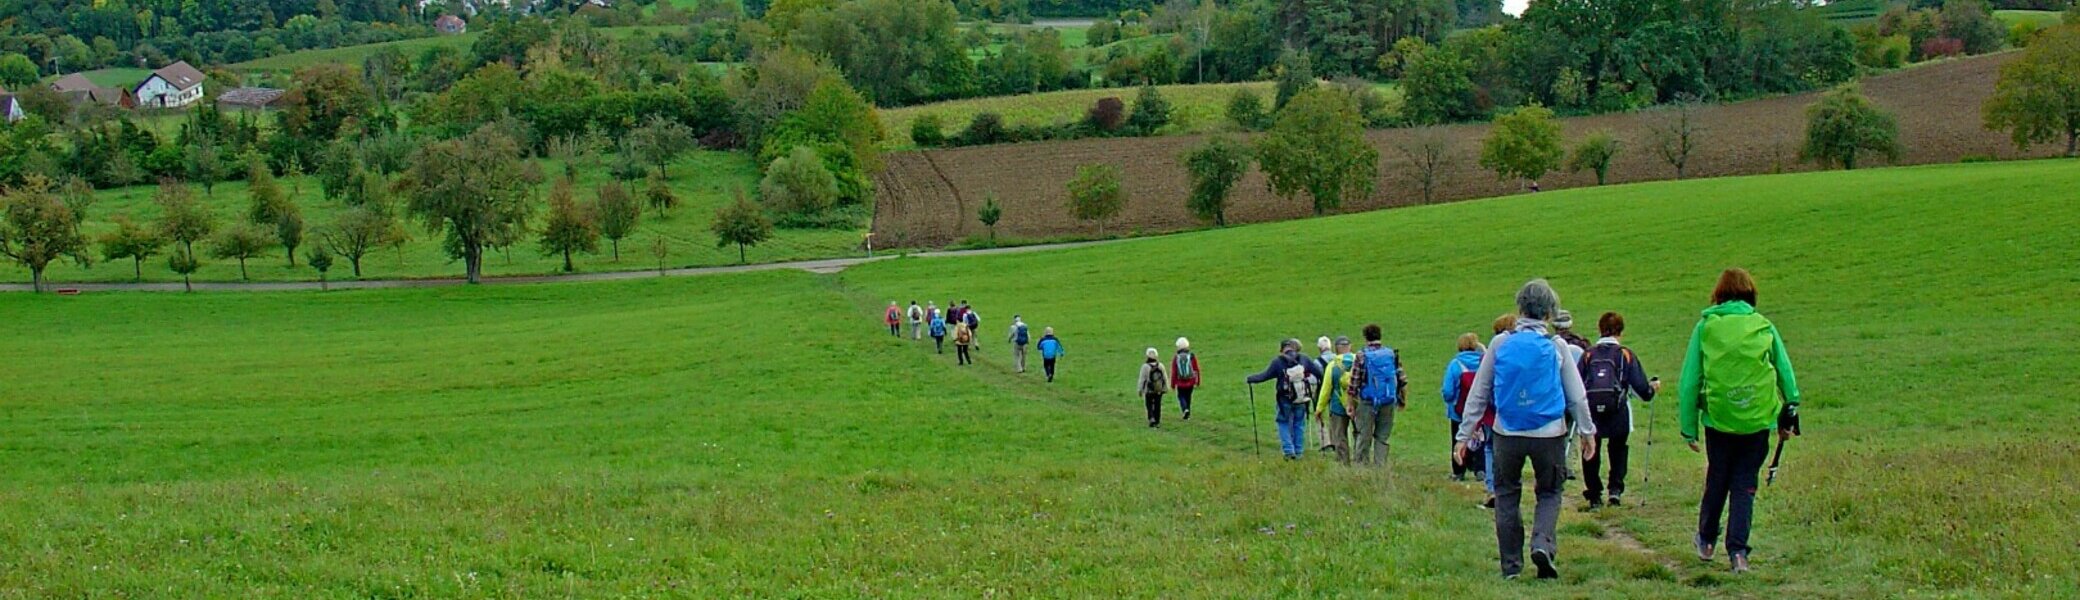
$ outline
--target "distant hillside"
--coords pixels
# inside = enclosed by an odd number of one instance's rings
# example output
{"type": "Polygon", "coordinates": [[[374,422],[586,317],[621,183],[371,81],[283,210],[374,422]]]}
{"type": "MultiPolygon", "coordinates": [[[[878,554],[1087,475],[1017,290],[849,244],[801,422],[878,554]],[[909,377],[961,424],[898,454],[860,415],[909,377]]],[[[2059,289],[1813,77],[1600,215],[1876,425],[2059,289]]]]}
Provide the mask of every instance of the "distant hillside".
{"type": "MultiPolygon", "coordinates": [[[[1201,225],[1183,208],[1188,179],[1178,162],[1180,154],[1204,141],[1202,136],[1085,140],[893,153],[887,156],[888,167],[877,177],[876,238],[917,245],[942,245],[984,233],[974,214],[985,195],[994,194],[1004,208],[998,234],[1024,238],[1043,238],[1090,232],[1090,227],[1067,220],[1063,187],[1079,165],[1106,163],[1121,166],[1131,199],[1110,230],[1169,231],[1201,225]]],[[[2001,65],[2018,55],[2006,53],[1929,64],[1865,80],[1863,88],[1873,101],[1897,115],[1906,152],[1901,164],[1954,162],[1966,157],[2020,158],[2054,155],[2049,146],[2019,153],[2005,134],[1983,129],[1979,112],[2001,65]]],[[[1702,108],[1702,145],[1692,157],[1687,176],[1704,177],[1811,170],[1796,158],[1804,129],[1803,109],[1815,96],[1809,93],[1702,108]]],[[[1610,175],[1613,183],[1673,178],[1674,172],[1650,150],[1650,112],[1563,119],[1564,134],[1570,142],[1596,130],[1609,129],[1622,143],[1610,175]]],[[[1489,129],[1485,123],[1446,127],[1453,140],[1452,163],[1442,178],[1435,199],[1441,202],[1518,193],[1518,182],[1501,180],[1476,164],[1479,142],[1489,129]]],[[[1421,199],[1410,161],[1400,148],[1411,136],[1410,130],[1376,130],[1366,134],[1382,155],[1381,175],[1374,196],[1346,207],[1347,211],[1419,204],[1421,199]]],[[[1275,221],[1307,215],[1306,200],[1279,200],[1269,192],[1261,173],[1253,172],[1238,187],[1228,216],[1231,222],[1275,221]]],[[[1555,173],[1539,182],[1548,190],[1594,184],[1593,174],[1555,173]]]]}

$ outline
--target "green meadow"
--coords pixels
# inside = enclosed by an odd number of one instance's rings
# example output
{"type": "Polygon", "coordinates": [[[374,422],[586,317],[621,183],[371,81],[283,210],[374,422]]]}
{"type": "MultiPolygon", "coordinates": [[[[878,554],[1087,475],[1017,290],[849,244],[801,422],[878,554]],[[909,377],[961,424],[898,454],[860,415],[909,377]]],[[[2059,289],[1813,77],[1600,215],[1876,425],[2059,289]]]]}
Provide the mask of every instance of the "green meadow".
{"type": "Polygon", "coordinates": [[[0,597],[297,597],[1543,597],[2050,598],[2078,593],[2080,389],[2068,381],[2080,327],[2080,241],[2073,161],[2034,161],[1685,181],[1578,190],[1207,231],[1032,254],[892,260],[829,275],[787,272],[599,283],[314,293],[0,295],[0,380],[8,383],[0,434],[0,597]],[[1435,389],[1457,333],[1484,330],[1526,278],[1549,277],[1578,317],[1617,309],[1632,324],[1626,339],[1655,375],[1674,380],[1684,342],[1718,270],[1735,264],[1756,272],[1762,309],[1783,329],[1806,393],[1805,436],[1790,443],[1779,478],[1758,497],[1753,574],[1735,577],[1687,551],[1704,460],[1680,447],[1670,396],[1636,436],[1632,505],[1584,514],[1573,483],[1561,529],[1560,582],[1501,581],[1479,487],[1447,480],[1445,423],[1435,389]],[[1410,366],[1412,401],[1397,423],[1391,475],[1339,467],[1316,454],[1292,464],[1252,453],[1252,420],[1275,458],[1268,393],[1252,404],[1241,378],[1263,367],[1281,338],[1355,333],[1377,321],[1410,366]],[[970,299],[986,319],[976,367],[885,335],[878,308],[908,300],[970,299]],[[1168,349],[1177,336],[1190,336],[1209,380],[1188,423],[1169,408],[1162,429],[1146,429],[1131,388],[1142,348],[1168,349]],[[1060,331],[1068,350],[1057,384],[1010,372],[1003,330],[1013,312],[1060,331]],[[1650,481],[1640,476],[1648,428],[1654,431],[1650,481]]]}

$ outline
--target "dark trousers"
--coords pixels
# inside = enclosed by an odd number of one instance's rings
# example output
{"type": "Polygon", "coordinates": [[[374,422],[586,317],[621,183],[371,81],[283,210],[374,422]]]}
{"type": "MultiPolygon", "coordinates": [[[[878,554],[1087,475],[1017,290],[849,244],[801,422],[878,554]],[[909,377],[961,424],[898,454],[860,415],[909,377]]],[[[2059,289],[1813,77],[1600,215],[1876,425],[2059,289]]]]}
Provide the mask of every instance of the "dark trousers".
{"type": "Polygon", "coordinates": [[[1752,519],[1753,505],[1759,482],[1759,473],[1768,454],[1771,431],[1767,430],[1745,435],[1730,434],[1707,428],[1705,434],[1707,470],[1699,520],[1698,536],[1709,545],[1719,540],[1721,512],[1731,499],[1725,531],[1726,545],[1729,554],[1745,556],[1751,550],[1748,542],[1752,519]]]}
{"type": "Polygon", "coordinates": [[[943,355],[944,347],[944,335],[934,335],[936,352],[943,355]]]}
{"type": "Polygon", "coordinates": [[[957,356],[957,363],[963,365],[972,364],[972,360],[970,354],[970,346],[966,344],[956,344],[957,356]]]}
{"type": "Polygon", "coordinates": [[[1593,502],[1602,498],[1605,488],[1601,473],[1601,466],[1607,456],[1610,464],[1608,494],[1613,498],[1622,496],[1625,490],[1625,479],[1628,473],[1629,433],[1620,430],[1611,435],[1598,434],[1595,439],[1599,449],[1595,457],[1583,461],[1583,477],[1585,484],[1585,496],[1593,502]]]}
{"type": "Polygon", "coordinates": [[[1054,380],[1056,372],[1056,363],[1057,359],[1053,358],[1043,358],[1043,369],[1045,373],[1047,381],[1051,382],[1054,380]]]}
{"type": "Polygon", "coordinates": [[[892,336],[899,337],[901,336],[901,326],[899,322],[895,323],[889,323],[888,325],[892,336]]]}
{"type": "Polygon", "coordinates": [[[1159,425],[1161,417],[1162,399],[1162,394],[1144,394],[1146,412],[1149,425],[1152,427],[1159,425]]]}
{"type": "Polygon", "coordinates": [[[1557,558],[1556,528],[1561,506],[1564,477],[1561,468],[1566,461],[1567,437],[1536,438],[1499,435],[1493,437],[1496,499],[1494,517],[1502,575],[1509,576],[1521,572],[1524,562],[1525,533],[1521,515],[1522,471],[1526,461],[1532,465],[1535,481],[1535,504],[1533,525],[1529,542],[1532,549],[1542,550],[1557,558]]]}
{"type": "Polygon", "coordinates": [[[1188,387],[1176,388],[1180,410],[1184,413],[1189,413],[1193,407],[1191,405],[1194,388],[1188,387]]]}
{"type": "Polygon", "coordinates": [[[1454,439],[1461,425],[1461,421],[1449,421],[1451,429],[1446,439],[1453,446],[1448,448],[1448,457],[1451,462],[1452,472],[1455,479],[1463,479],[1467,473],[1479,473],[1484,471],[1482,456],[1469,452],[1466,460],[1460,460],[1451,452],[1457,448],[1454,439]]]}

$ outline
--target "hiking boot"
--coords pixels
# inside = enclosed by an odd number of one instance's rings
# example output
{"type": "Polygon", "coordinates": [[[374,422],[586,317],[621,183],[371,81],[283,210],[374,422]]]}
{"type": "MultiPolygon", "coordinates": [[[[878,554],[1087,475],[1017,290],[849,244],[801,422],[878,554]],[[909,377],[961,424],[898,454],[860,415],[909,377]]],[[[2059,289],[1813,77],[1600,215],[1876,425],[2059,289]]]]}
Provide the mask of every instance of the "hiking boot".
{"type": "Polygon", "coordinates": [[[1599,510],[1604,506],[1603,502],[1599,499],[1591,497],[1582,509],[1583,512],[1593,512],[1599,510]]]}
{"type": "Polygon", "coordinates": [[[1187,421],[1191,419],[1192,414],[1190,410],[1185,410],[1182,415],[1182,419],[1187,421]]]}
{"type": "Polygon", "coordinates": [[[1559,576],[1554,566],[1553,556],[1547,551],[1542,549],[1533,549],[1531,553],[1531,559],[1537,570],[1537,579],[1557,579],[1559,576]]]}
{"type": "Polygon", "coordinates": [[[1746,554],[1738,554],[1730,554],[1731,570],[1733,574],[1743,574],[1749,572],[1750,568],[1746,554]]]}
{"type": "Polygon", "coordinates": [[[1611,495],[1607,502],[1609,505],[1614,507],[1623,505],[1620,495],[1611,495]]]}
{"type": "Polygon", "coordinates": [[[1693,541],[1699,559],[1703,561],[1708,561],[1712,560],[1715,549],[1715,544],[1705,542],[1701,536],[1694,536],[1693,541]]]}

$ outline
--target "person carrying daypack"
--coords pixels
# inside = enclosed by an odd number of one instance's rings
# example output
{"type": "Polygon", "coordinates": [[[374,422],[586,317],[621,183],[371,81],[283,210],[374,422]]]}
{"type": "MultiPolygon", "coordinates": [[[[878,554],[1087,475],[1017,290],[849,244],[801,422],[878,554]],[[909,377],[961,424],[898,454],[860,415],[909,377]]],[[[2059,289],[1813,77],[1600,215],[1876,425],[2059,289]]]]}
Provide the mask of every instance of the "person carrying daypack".
{"type": "Polygon", "coordinates": [[[1606,456],[1610,463],[1608,504],[1621,506],[1628,469],[1629,434],[1633,428],[1632,407],[1628,398],[1635,394],[1644,402],[1651,402],[1660,387],[1660,382],[1647,376],[1640,361],[1620,340],[1625,326],[1622,316],[1614,312],[1605,312],[1599,319],[1598,326],[1601,337],[1584,358],[1580,370],[1597,434],[1594,439],[1599,448],[1597,455],[1583,460],[1584,496],[1592,509],[1603,506],[1605,488],[1601,475],[1601,465],[1606,456]]]}
{"type": "Polygon", "coordinates": [[[891,301],[885,313],[884,317],[885,323],[888,327],[892,337],[900,337],[901,333],[900,325],[902,312],[897,301],[891,301]]]}
{"type": "Polygon", "coordinates": [[[1175,342],[1176,352],[1171,361],[1171,383],[1177,394],[1183,420],[1190,420],[1192,413],[1192,398],[1194,390],[1198,387],[1201,379],[1199,365],[1195,354],[1191,352],[1189,340],[1180,336],[1175,342]]]}
{"type": "Polygon", "coordinates": [[[907,318],[909,322],[914,342],[922,339],[922,332],[925,315],[924,310],[914,299],[907,310],[907,318]]]}
{"type": "MultiPolygon", "coordinates": [[[[1554,337],[1565,344],[1561,348],[1567,355],[1570,364],[1580,364],[1591,346],[1588,341],[1572,331],[1573,319],[1570,311],[1563,309],[1557,312],[1550,322],[1554,330],[1554,337]]],[[[1565,479],[1571,481],[1577,479],[1577,474],[1574,470],[1575,458],[1573,454],[1577,444],[1572,443],[1567,445],[1571,460],[1564,461],[1561,468],[1565,479]]]]}
{"type": "Polygon", "coordinates": [[[1350,339],[1340,336],[1334,342],[1335,354],[1328,360],[1313,408],[1313,415],[1321,427],[1324,449],[1334,452],[1340,464],[1351,464],[1352,415],[1356,398],[1352,377],[1357,368],[1358,356],[1350,352],[1350,339]]]}
{"type": "Polygon", "coordinates": [[[1048,383],[1055,381],[1057,362],[1064,353],[1065,349],[1062,343],[1056,336],[1053,327],[1043,328],[1043,334],[1036,345],[1042,359],[1044,372],[1048,383]]]}
{"type": "Polygon", "coordinates": [[[935,339],[935,347],[938,354],[943,354],[945,339],[948,333],[947,322],[945,315],[935,310],[930,318],[929,325],[929,335],[935,339]]]}
{"type": "Polygon", "coordinates": [[[1768,453],[1772,429],[1781,443],[1801,433],[1798,409],[1801,397],[1791,362],[1776,325],[1756,311],[1757,291],[1753,277],[1739,268],[1724,270],[1712,294],[1713,306],[1704,310],[1688,344],[1678,391],[1680,433],[1693,451],[1700,451],[1700,424],[1707,466],[1695,545],[1700,559],[1710,561],[1717,542],[1722,508],[1727,512],[1725,540],[1733,573],[1748,572],[1753,504],[1760,472],[1768,453]]]}
{"type": "Polygon", "coordinates": [[[1354,404],[1355,429],[1358,440],[1356,462],[1366,465],[1386,466],[1396,414],[1406,407],[1406,374],[1396,352],[1382,343],[1383,332],[1377,323],[1364,326],[1365,349],[1356,356],[1350,388],[1357,400],[1354,404]]]}
{"type": "Polygon", "coordinates": [[[1152,347],[1146,349],[1144,361],[1141,366],[1136,386],[1138,392],[1144,399],[1148,425],[1151,429],[1160,425],[1162,399],[1167,391],[1167,379],[1157,350],[1152,347]]]}
{"type": "MultiPolygon", "coordinates": [[[[1444,406],[1444,412],[1452,427],[1451,431],[1455,436],[1462,423],[1462,413],[1465,400],[1473,388],[1473,382],[1484,354],[1476,333],[1466,332],[1459,337],[1457,343],[1457,353],[1448,363],[1443,376],[1440,390],[1444,406]]],[[[1486,469],[1482,460],[1451,456],[1453,480],[1463,481],[1468,472],[1485,473],[1486,469]]]]}
{"type": "Polygon", "coordinates": [[[1283,452],[1287,460],[1298,460],[1304,453],[1306,417],[1307,411],[1305,402],[1311,398],[1322,374],[1314,360],[1302,356],[1300,340],[1288,338],[1281,343],[1279,354],[1274,357],[1264,371],[1246,377],[1246,383],[1251,384],[1276,381],[1275,402],[1277,409],[1276,422],[1283,452]]]}
{"type": "Polygon", "coordinates": [[[973,363],[970,350],[974,342],[974,331],[965,323],[956,324],[953,335],[957,353],[957,365],[969,365],[973,363]]]}
{"type": "MultiPolygon", "coordinates": [[[[1477,425],[1491,410],[1495,415],[1493,436],[1496,497],[1494,515],[1502,576],[1513,579],[1523,570],[1525,537],[1521,508],[1523,468],[1528,461],[1534,470],[1536,503],[1530,540],[1530,558],[1540,579],[1556,579],[1557,530],[1564,480],[1559,468],[1566,459],[1571,417],[1575,435],[1594,436],[1579,372],[1558,342],[1547,334],[1546,323],[1559,309],[1559,296],[1543,278],[1526,283],[1516,296],[1519,318],[1514,330],[1496,337],[1479,367],[1463,411],[1454,455],[1464,461],[1467,443],[1476,433],[1477,425]]],[[[1594,444],[1582,447],[1583,457],[1594,457],[1594,444]]]]}
{"type": "Polygon", "coordinates": [[[1009,331],[1008,340],[1012,346],[1015,371],[1021,374],[1025,372],[1027,350],[1030,340],[1030,334],[1028,326],[1024,323],[1020,315],[1015,315],[1009,331]]]}

